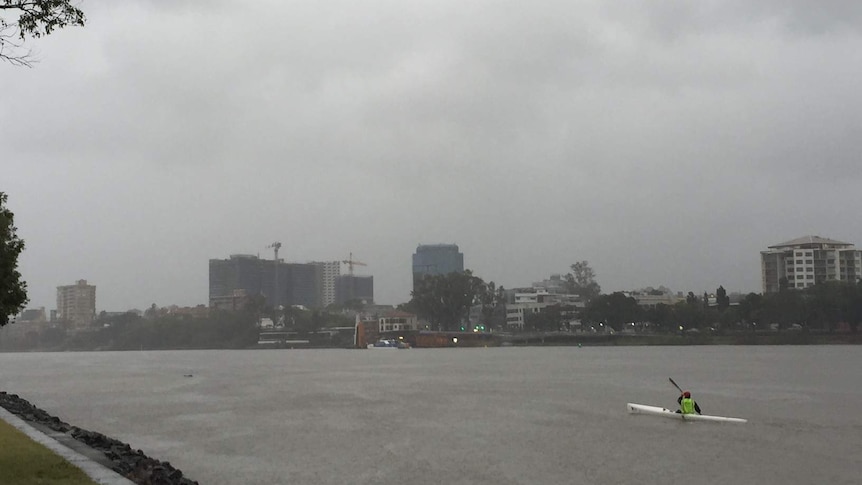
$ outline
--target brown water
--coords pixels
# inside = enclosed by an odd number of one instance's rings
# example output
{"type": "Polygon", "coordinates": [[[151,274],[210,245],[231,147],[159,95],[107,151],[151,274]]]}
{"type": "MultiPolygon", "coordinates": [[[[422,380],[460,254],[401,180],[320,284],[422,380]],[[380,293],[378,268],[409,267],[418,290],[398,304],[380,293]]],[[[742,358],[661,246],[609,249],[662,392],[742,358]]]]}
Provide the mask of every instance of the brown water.
{"type": "Polygon", "coordinates": [[[305,350],[0,354],[0,389],[18,394],[72,424],[110,435],[172,464],[203,484],[349,483],[368,484],[535,484],[539,483],[846,484],[862,482],[862,346],[707,346],[695,347],[424,349],[402,350],[305,350]],[[748,424],[691,423],[626,413],[626,401],[674,407],[677,394],[667,376],[691,389],[705,413],[748,418],[748,424]]]}

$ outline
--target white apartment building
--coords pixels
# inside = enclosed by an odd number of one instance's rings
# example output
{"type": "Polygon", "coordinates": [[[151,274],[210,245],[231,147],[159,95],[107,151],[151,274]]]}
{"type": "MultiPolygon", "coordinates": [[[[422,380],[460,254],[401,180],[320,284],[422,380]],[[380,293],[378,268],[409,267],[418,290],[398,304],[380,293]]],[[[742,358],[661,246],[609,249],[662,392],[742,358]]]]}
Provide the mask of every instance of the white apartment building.
{"type": "Polygon", "coordinates": [[[507,328],[514,328],[523,329],[525,324],[526,315],[533,313],[538,313],[543,309],[552,305],[559,305],[579,307],[582,308],[584,304],[577,295],[553,293],[548,292],[546,289],[537,289],[536,291],[522,292],[516,292],[514,295],[514,303],[510,303],[506,304],[506,324],[507,328]]]}
{"type": "Polygon", "coordinates": [[[96,312],[96,287],[93,285],[88,285],[86,280],[78,280],[75,285],[57,286],[57,319],[69,322],[77,326],[85,326],[90,324],[94,320],[96,312]]]}
{"type": "Polygon", "coordinates": [[[681,301],[685,301],[685,297],[680,294],[674,294],[671,292],[652,293],[647,291],[635,291],[631,292],[624,292],[625,295],[634,299],[640,307],[655,309],[660,304],[672,306],[681,301]]]}
{"type": "Polygon", "coordinates": [[[398,331],[416,331],[420,329],[416,315],[404,312],[393,310],[378,318],[379,331],[380,333],[398,331]]]}
{"type": "Polygon", "coordinates": [[[322,273],[321,280],[322,284],[321,295],[321,306],[324,308],[336,302],[336,282],[341,273],[341,261],[328,261],[326,262],[315,262],[311,263],[321,267],[322,273]]]}
{"type": "Polygon", "coordinates": [[[852,244],[816,236],[807,236],[768,247],[768,251],[761,251],[762,289],[764,293],[778,292],[783,283],[789,288],[803,289],[825,281],[846,281],[855,282],[862,277],[862,252],[852,244]]]}

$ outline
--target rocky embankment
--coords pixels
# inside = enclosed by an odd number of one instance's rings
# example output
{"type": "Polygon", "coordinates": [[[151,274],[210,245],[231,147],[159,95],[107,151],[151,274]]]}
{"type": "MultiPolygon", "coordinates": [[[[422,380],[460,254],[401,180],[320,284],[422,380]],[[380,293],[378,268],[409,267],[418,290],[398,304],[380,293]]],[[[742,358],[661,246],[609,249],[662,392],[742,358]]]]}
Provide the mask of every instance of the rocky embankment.
{"type": "Polygon", "coordinates": [[[111,464],[114,471],[134,482],[143,485],[190,485],[199,483],[183,476],[181,471],[175,468],[168,462],[160,461],[149,457],[140,450],[134,450],[127,444],[99,433],[83,429],[70,425],[42,410],[16,395],[0,391],[0,406],[24,420],[70,436],[87,446],[104,454],[111,464]]]}

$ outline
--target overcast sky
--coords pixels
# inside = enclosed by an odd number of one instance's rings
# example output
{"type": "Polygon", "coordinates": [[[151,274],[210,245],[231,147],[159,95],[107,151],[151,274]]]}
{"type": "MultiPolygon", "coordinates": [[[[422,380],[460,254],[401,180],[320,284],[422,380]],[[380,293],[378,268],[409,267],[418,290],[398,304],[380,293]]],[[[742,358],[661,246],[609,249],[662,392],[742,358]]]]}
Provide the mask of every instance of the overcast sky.
{"type": "Polygon", "coordinates": [[[97,311],[207,303],[208,260],[245,252],[271,258],[270,242],[282,242],[280,256],[290,261],[358,259],[369,265],[356,272],[374,275],[376,301],[393,305],[410,299],[412,254],[420,243],[457,243],[474,274],[507,287],[527,286],[584,259],[590,263],[604,292],[663,285],[678,291],[760,291],[759,250],[810,234],[862,245],[862,88],[862,2],[833,0],[617,1],[256,1],[209,0],[96,2],[80,3],[88,18],[87,27],[64,29],[28,43],[40,60],[31,70],[0,63],[0,191],[7,191],[20,236],[27,242],[19,267],[30,288],[31,307],[56,307],[56,287],[84,279],[97,286],[97,311]]]}

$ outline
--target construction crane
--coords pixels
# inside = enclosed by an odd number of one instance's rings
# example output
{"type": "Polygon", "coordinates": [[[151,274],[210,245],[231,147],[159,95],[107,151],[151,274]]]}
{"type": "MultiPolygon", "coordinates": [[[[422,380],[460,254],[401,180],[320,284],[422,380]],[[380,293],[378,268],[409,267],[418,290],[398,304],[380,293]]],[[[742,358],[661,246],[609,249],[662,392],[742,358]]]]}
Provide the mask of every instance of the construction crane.
{"type": "Polygon", "coordinates": [[[359,261],[354,260],[352,252],[351,252],[347,260],[342,260],[341,263],[348,265],[348,272],[350,276],[353,276],[354,266],[367,266],[367,264],[359,261]]]}
{"type": "Polygon", "coordinates": [[[283,244],[279,242],[275,242],[267,246],[268,250],[270,248],[274,249],[274,261],[278,262],[278,252],[282,245],[283,244]]]}
{"type": "Polygon", "coordinates": [[[279,309],[279,286],[278,269],[279,263],[278,252],[282,245],[281,243],[277,241],[266,247],[274,249],[274,273],[273,298],[272,304],[274,309],[279,309]]]}

